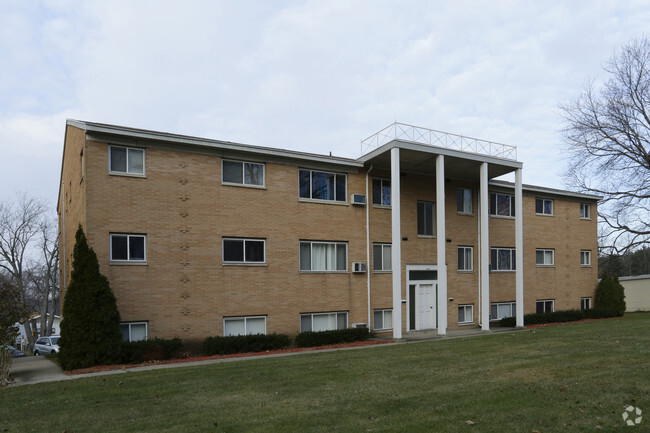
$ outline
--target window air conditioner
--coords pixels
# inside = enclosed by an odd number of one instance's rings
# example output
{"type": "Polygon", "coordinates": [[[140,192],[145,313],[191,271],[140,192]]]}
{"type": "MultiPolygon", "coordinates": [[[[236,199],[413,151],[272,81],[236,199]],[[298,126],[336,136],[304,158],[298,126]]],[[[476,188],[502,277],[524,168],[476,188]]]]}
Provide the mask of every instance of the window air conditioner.
{"type": "Polygon", "coordinates": [[[366,263],[364,262],[353,262],[353,273],[365,273],[366,271],[366,263]]]}
{"type": "Polygon", "coordinates": [[[355,205],[364,206],[365,204],[365,195],[361,194],[352,194],[351,199],[352,204],[355,205]]]}

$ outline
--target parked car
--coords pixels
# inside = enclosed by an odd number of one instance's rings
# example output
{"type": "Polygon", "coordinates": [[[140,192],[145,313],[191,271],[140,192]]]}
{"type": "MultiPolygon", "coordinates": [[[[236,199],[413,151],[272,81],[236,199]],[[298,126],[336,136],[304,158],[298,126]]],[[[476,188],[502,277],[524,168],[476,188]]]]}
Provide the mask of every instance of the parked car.
{"type": "Polygon", "coordinates": [[[34,355],[49,354],[59,353],[58,339],[59,341],[60,336],[49,336],[47,337],[42,337],[38,338],[34,345],[33,351],[34,355]]]}
{"type": "Polygon", "coordinates": [[[25,356],[25,352],[21,351],[10,345],[0,345],[0,350],[8,350],[13,357],[21,357],[25,356]]]}

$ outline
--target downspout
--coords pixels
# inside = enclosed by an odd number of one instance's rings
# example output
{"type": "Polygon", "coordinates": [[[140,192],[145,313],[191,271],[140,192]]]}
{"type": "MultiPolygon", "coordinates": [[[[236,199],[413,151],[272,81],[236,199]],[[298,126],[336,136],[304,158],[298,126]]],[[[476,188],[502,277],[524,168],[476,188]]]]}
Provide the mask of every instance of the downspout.
{"type": "Polygon", "coordinates": [[[367,276],[367,299],[368,311],[367,315],[368,319],[367,326],[369,331],[371,328],[371,293],[370,270],[370,241],[369,218],[369,209],[370,205],[369,200],[369,174],[373,168],[372,163],[369,168],[366,172],[365,180],[366,210],[366,250],[367,258],[366,262],[367,276]]]}

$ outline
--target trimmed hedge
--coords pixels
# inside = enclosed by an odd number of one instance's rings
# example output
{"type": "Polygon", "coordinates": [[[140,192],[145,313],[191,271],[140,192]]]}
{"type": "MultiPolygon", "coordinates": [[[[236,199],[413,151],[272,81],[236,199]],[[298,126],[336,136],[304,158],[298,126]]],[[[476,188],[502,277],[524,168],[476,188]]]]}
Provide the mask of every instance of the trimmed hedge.
{"type": "Polygon", "coordinates": [[[221,355],[237,353],[258,352],[269,350],[275,350],[285,348],[291,346],[291,340],[287,335],[281,334],[274,334],[266,335],[259,334],[255,335],[217,337],[209,337],[204,340],[202,352],[206,355],[221,355]]]}
{"type": "Polygon", "coordinates": [[[349,329],[315,332],[303,332],[297,335],[295,341],[297,347],[309,347],[329,345],[343,343],[368,340],[370,336],[369,330],[366,328],[349,328],[349,329]]]}
{"type": "Polygon", "coordinates": [[[122,343],[122,350],[121,354],[122,362],[128,364],[134,364],[151,361],[156,361],[172,359],[178,356],[183,349],[183,344],[180,338],[166,339],[155,338],[155,339],[122,343]]]}
{"type": "MultiPolygon", "coordinates": [[[[596,309],[580,310],[564,310],[547,313],[540,313],[528,314],[524,316],[524,325],[535,325],[551,323],[561,323],[577,321],[588,319],[594,319],[616,317],[620,316],[617,312],[611,309],[604,309],[594,308],[596,309]]],[[[515,317],[509,317],[501,319],[500,326],[507,327],[516,327],[516,321],[515,317]]]]}

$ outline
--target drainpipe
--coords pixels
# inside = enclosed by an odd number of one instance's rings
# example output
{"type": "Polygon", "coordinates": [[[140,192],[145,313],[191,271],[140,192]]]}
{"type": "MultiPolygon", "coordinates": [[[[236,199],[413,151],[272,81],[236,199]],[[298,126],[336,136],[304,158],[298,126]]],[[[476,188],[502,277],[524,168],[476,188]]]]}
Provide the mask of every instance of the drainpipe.
{"type": "Polygon", "coordinates": [[[369,218],[369,209],[370,205],[369,200],[369,175],[373,168],[372,164],[366,172],[365,181],[366,207],[366,249],[367,259],[366,263],[367,275],[367,298],[368,312],[367,314],[368,320],[367,324],[370,331],[371,327],[371,293],[370,270],[370,241],[369,218]]]}

